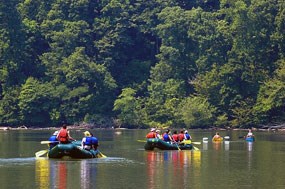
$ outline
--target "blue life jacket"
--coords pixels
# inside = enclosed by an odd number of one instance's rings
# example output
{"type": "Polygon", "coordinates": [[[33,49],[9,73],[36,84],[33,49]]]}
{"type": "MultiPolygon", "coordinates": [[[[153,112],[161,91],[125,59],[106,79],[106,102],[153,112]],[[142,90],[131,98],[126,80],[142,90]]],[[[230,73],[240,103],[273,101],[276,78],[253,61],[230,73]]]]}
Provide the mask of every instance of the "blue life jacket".
{"type": "Polygon", "coordinates": [[[186,140],[190,140],[190,135],[187,133],[185,133],[185,136],[186,140]]]}
{"type": "Polygon", "coordinates": [[[166,132],[163,136],[164,141],[169,142],[170,140],[169,136],[166,132]]]}
{"type": "Polygon", "coordinates": [[[53,135],[47,140],[52,141],[58,141],[56,137],[56,135],[53,135]]]}
{"type": "Polygon", "coordinates": [[[53,141],[58,141],[56,137],[58,137],[56,135],[52,135],[48,140],[52,142],[53,142],[55,143],[50,143],[49,145],[50,149],[51,149],[57,145],[58,143],[59,142],[55,142],[53,141]]]}
{"type": "Polygon", "coordinates": [[[98,139],[95,137],[91,137],[91,142],[92,140],[91,144],[94,145],[98,145],[98,139]]]}
{"type": "Polygon", "coordinates": [[[92,142],[92,141],[91,137],[85,137],[86,139],[84,145],[91,146],[92,142]]]}

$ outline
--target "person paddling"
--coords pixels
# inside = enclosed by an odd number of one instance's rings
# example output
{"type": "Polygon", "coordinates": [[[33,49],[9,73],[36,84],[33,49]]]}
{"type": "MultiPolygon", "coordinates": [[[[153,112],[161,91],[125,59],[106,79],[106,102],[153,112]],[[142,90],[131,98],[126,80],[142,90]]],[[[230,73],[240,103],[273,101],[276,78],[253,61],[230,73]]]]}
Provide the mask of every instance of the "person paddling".
{"type": "Polygon", "coordinates": [[[81,147],[86,150],[91,150],[92,146],[92,139],[91,135],[89,131],[85,131],[84,133],[85,137],[84,136],[81,143],[81,147]]]}
{"type": "Polygon", "coordinates": [[[146,135],[147,140],[148,139],[152,138],[156,138],[156,135],[155,128],[151,128],[150,132],[146,135]]]}
{"type": "Polygon", "coordinates": [[[51,142],[50,144],[49,142],[49,149],[51,149],[56,146],[59,142],[57,139],[57,134],[58,136],[59,131],[55,131],[52,136],[47,140],[51,142]]]}
{"type": "Polygon", "coordinates": [[[249,129],[248,134],[247,133],[246,138],[254,138],[254,136],[251,129],[249,129]]]}
{"type": "Polygon", "coordinates": [[[163,140],[166,142],[171,143],[173,140],[171,136],[171,133],[169,129],[167,129],[163,135],[163,140]]]}
{"type": "Polygon", "coordinates": [[[222,138],[218,132],[215,132],[217,133],[213,136],[212,141],[218,141],[222,140],[222,138]]]}
{"type": "Polygon", "coordinates": [[[90,132],[91,136],[91,144],[92,144],[91,148],[95,150],[97,150],[97,148],[99,145],[98,139],[91,133],[90,132]]]}
{"type": "Polygon", "coordinates": [[[57,135],[57,137],[56,137],[59,142],[65,144],[70,143],[70,139],[71,140],[75,141],[75,139],[73,139],[70,135],[68,130],[67,129],[67,125],[65,124],[64,123],[61,129],[57,135]]]}

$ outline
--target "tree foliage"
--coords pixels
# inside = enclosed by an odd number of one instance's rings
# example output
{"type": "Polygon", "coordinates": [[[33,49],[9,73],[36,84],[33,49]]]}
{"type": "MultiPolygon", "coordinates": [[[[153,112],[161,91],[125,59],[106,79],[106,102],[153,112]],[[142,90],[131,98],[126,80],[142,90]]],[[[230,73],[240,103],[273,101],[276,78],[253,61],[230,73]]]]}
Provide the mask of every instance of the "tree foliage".
{"type": "Polygon", "coordinates": [[[137,127],[207,127],[216,126],[247,127],[283,121],[285,112],[284,105],[285,6],[284,1],[276,0],[209,0],[205,1],[169,0],[112,0],[106,1],[80,0],[76,1],[56,0],[43,1],[37,0],[10,0],[0,2],[0,124],[11,125],[53,126],[63,121],[73,124],[85,121],[100,125],[110,125],[114,119],[120,126],[137,127]]]}

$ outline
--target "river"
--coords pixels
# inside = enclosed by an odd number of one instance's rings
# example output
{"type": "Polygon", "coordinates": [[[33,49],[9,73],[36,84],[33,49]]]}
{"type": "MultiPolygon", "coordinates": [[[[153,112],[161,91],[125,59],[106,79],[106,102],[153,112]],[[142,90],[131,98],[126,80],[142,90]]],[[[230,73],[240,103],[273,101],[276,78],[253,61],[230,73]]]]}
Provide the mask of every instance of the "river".
{"type": "MultiPolygon", "coordinates": [[[[237,189],[241,188],[276,189],[285,189],[285,133],[279,132],[255,132],[256,142],[245,142],[241,137],[247,133],[243,131],[220,131],[221,136],[230,136],[230,142],[226,142],[215,144],[210,141],[196,146],[200,150],[192,151],[144,151],[144,143],[137,140],[143,140],[148,130],[92,130],[93,134],[99,139],[99,149],[108,158],[98,159],[85,159],[81,160],[71,159],[48,159],[47,157],[35,158],[34,153],[47,148],[47,145],[40,144],[40,141],[47,140],[54,131],[44,130],[11,130],[7,131],[0,131],[1,148],[0,155],[0,177],[1,189],[51,189],[55,188],[62,189],[89,189],[93,188],[106,189],[180,189],[188,188],[199,189],[222,189],[226,188],[237,189]]],[[[203,137],[211,137],[215,132],[194,130],[189,132],[195,141],[201,142],[203,137]]],[[[79,140],[83,137],[84,130],[71,130],[72,137],[79,140]]]]}

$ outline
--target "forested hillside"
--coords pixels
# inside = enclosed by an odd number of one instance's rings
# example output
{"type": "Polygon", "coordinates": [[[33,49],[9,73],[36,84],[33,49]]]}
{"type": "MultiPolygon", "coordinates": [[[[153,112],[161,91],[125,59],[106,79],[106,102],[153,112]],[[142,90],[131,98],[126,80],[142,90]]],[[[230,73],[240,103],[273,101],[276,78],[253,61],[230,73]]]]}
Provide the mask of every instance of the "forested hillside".
{"type": "Polygon", "coordinates": [[[59,125],[63,120],[71,124],[85,122],[101,126],[122,126],[131,128],[144,127],[169,127],[206,128],[211,126],[222,127],[257,127],[264,124],[285,122],[285,0],[279,0],[0,0],[0,125],[16,126],[21,125],[46,127],[59,125]]]}

